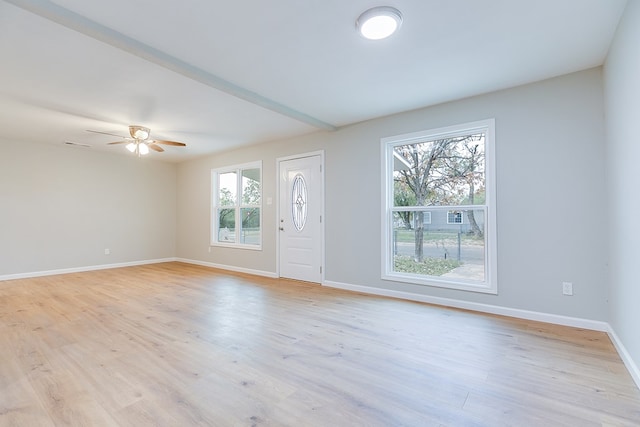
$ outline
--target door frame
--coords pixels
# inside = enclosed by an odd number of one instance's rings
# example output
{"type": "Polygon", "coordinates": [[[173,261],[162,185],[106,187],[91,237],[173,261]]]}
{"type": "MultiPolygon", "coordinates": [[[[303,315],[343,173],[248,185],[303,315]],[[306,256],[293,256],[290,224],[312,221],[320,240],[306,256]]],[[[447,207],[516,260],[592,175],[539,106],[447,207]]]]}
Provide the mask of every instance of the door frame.
{"type": "Polygon", "coordinates": [[[309,157],[320,156],[320,162],[321,170],[319,183],[320,189],[320,213],[321,217],[320,230],[320,249],[321,277],[320,285],[324,283],[326,267],[325,266],[325,155],[324,150],[314,151],[276,158],[276,169],[277,173],[276,192],[276,199],[278,200],[276,208],[275,228],[277,237],[276,240],[276,276],[280,278],[281,265],[280,259],[281,234],[279,231],[281,214],[280,209],[281,173],[280,166],[283,161],[295,160],[309,157]]]}

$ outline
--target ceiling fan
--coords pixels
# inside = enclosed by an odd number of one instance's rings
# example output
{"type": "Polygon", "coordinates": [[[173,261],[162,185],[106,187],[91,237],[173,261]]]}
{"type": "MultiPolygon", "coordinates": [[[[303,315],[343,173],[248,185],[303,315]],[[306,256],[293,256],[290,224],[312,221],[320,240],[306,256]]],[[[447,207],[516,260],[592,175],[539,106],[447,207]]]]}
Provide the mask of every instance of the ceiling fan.
{"type": "Polygon", "coordinates": [[[89,132],[114,136],[122,139],[123,140],[108,143],[108,145],[121,144],[127,144],[126,147],[130,152],[134,153],[139,157],[148,154],[150,149],[158,152],[162,152],[165,150],[159,145],[180,146],[186,146],[185,143],[173,141],[150,139],[150,129],[146,127],[137,125],[129,125],[129,131],[130,137],[123,137],[119,135],[101,131],[87,130],[89,132]]]}

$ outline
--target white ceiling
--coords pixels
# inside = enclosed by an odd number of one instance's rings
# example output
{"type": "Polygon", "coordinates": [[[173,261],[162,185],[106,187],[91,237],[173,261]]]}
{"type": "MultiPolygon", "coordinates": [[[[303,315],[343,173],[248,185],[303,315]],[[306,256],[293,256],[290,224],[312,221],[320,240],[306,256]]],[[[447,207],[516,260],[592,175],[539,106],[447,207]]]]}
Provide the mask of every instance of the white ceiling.
{"type": "Polygon", "coordinates": [[[362,11],[380,4],[369,0],[269,0],[222,1],[120,0],[98,1],[75,0],[1,0],[0,11],[0,139],[56,144],[68,141],[89,145],[91,149],[128,154],[121,145],[107,146],[115,138],[86,132],[86,128],[127,136],[127,124],[150,126],[153,137],[186,142],[187,148],[167,147],[166,152],[149,154],[158,160],[181,161],[237,146],[296,136],[510,87],[601,65],[627,0],[392,0],[384,4],[398,8],[405,18],[400,32],[385,41],[371,42],[357,35],[354,22],[362,11]]]}

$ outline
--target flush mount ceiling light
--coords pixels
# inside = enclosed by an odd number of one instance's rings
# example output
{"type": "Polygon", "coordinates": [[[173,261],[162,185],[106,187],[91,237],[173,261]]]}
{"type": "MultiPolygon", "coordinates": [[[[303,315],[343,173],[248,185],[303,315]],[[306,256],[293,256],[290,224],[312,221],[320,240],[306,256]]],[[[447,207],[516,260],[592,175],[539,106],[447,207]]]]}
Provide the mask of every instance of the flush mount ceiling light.
{"type": "Polygon", "coordinates": [[[378,40],[386,38],[392,35],[402,25],[402,16],[399,10],[388,6],[381,6],[369,9],[362,13],[356,21],[356,26],[363,37],[373,40],[378,40]]]}

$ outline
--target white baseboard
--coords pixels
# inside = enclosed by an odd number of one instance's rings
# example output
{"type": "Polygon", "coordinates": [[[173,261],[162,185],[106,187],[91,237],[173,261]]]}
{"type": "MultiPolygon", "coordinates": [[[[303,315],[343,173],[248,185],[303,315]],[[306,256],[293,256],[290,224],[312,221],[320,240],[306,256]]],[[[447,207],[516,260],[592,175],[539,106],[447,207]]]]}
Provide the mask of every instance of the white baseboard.
{"type": "Polygon", "coordinates": [[[126,267],[160,263],[176,261],[176,258],[165,258],[163,259],[158,259],[129,262],[88,266],[62,269],[49,270],[33,272],[23,273],[4,275],[0,275],[0,281],[12,280],[47,276],[83,272],[108,269],[126,267]]]}
{"type": "MultiPolygon", "coordinates": [[[[640,387],[640,370],[611,326],[606,322],[597,321],[518,309],[419,294],[331,281],[324,281],[321,285],[329,287],[376,295],[421,302],[450,307],[506,316],[598,331],[607,332],[617,351],[639,389],[640,387]]],[[[5,275],[0,275],[0,281],[39,277],[62,274],[74,273],[168,262],[174,261],[271,278],[278,278],[277,273],[181,258],[166,258],[160,259],[98,265],[5,275]]]]}
{"type": "Polygon", "coordinates": [[[0,275],[0,281],[12,280],[47,276],[83,272],[116,268],[144,265],[168,262],[180,262],[231,271],[272,278],[278,278],[277,273],[226,265],[202,261],[171,257],[173,258],[167,258],[118,263],[87,266],[70,268],[21,273],[4,275],[0,275]]]}
{"type": "Polygon", "coordinates": [[[379,288],[328,281],[324,281],[323,286],[371,294],[427,303],[444,306],[500,315],[567,326],[598,331],[607,333],[636,385],[640,389],[640,370],[609,323],[598,321],[524,310],[503,307],[491,305],[425,295],[379,288]]]}
{"type": "Polygon", "coordinates": [[[549,323],[605,332],[609,330],[609,324],[604,322],[538,312],[504,307],[492,305],[445,298],[379,288],[328,281],[324,281],[323,286],[331,287],[365,293],[415,301],[475,311],[549,323]]]}
{"type": "Polygon", "coordinates": [[[246,268],[227,265],[214,263],[203,261],[180,258],[176,258],[175,261],[219,269],[236,272],[250,274],[258,276],[273,278],[277,278],[279,276],[275,273],[266,271],[250,269],[246,268]]]}
{"type": "Polygon", "coordinates": [[[637,364],[633,360],[625,347],[622,343],[618,336],[611,326],[609,325],[608,332],[607,330],[609,336],[626,367],[632,377],[638,388],[640,388],[640,370],[637,364]]]}

